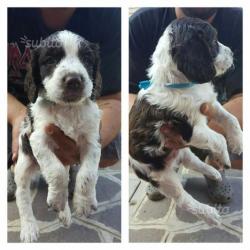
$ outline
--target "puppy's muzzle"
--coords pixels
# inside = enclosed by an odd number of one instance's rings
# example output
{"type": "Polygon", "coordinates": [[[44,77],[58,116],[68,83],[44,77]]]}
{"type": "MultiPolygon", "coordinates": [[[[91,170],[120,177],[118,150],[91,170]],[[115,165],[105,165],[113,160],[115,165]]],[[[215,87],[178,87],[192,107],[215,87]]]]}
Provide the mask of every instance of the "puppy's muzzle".
{"type": "Polygon", "coordinates": [[[79,74],[69,74],[63,78],[63,90],[64,88],[63,97],[64,101],[68,102],[72,102],[77,101],[83,96],[84,84],[84,77],[79,74]]]}

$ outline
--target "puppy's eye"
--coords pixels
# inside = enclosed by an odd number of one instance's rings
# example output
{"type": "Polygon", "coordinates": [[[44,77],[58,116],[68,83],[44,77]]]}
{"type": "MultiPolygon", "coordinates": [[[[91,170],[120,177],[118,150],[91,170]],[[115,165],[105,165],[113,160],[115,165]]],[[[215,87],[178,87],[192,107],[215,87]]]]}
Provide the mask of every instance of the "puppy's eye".
{"type": "Polygon", "coordinates": [[[93,59],[94,61],[92,53],[89,51],[83,51],[79,53],[79,57],[82,62],[84,62],[93,63],[93,59]]]}

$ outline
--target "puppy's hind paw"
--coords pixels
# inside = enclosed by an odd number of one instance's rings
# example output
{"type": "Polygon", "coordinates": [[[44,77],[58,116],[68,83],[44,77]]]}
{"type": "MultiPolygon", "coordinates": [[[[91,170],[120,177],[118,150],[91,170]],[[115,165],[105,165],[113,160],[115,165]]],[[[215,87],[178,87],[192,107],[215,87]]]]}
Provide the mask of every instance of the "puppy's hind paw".
{"type": "Polygon", "coordinates": [[[87,218],[91,213],[92,211],[96,211],[97,209],[97,202],[96,198],[86,198],[80,200],[82,201],[80,203],[78,199],[74,199],[73,204],[74,202],[74,207],[76,215],[80,217],[80,216],[85,215],[87,218]]]}
{"type": "Polygon", "coordinates": [[[71,213],[70,209],[68,205],[66,205],[64,211],[60,211],[58,214],[58,217],[59,219],[65,227],[68,227],[66,228],[70,227],[72,219],[71,221],[71,213]]]}
{"type": "Polygon", "coordinates": [[[48,208],[53,210],[57,212],[63,211],[65,208],[66,201],[67,199],[67,195],[63,192],[50,192],[49,190],[47,198],[47,202],[48,208]]]}
{"type": "Polygon", "coordinates": [[[21,227],[20,238],[21,242],[27,242],[25,243],[32,242],[37,241],[37,240],[39,236],[39,230],[38,226],[36,222],[24,222],[21,227]]]}
{"type": "Polygon", "coordinates": [[[201,217],[208,225],[213,226],[219,226],[221,223],[221,217],[218,211],[213,207],[207,205],[203,205],[205,206],[201,209],[203,210],[199,217],[201,217]]]}

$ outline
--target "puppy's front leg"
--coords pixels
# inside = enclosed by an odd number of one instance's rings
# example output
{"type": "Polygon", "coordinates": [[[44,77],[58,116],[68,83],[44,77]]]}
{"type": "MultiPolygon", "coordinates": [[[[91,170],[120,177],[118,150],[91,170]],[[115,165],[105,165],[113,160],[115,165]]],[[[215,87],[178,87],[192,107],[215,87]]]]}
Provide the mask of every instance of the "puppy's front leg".
{"type": "Polygon", "coordinates": [[[175,171],[170,167],[166,167],[164,171],[151,172],[150,177],[154,182],[160,191],[165,195],[175,200],[178,207],[187,211],[199,217],[205,221],[210,225],[220,225],[220,216],[216,209],[210,206],[203,204],[196,200],[190,195],[185,191],[175,171]]]}
{"type": "Polygon", "coordinates": [[[31,134],[30,139],[30,143],[35,157],[40,167],[42,173],[45,179],[48,184],[48,193],[47,200],[48,206],[59,212],[65,209],[66,202],[68,198],[68,191],[69,171],[69,167],[65,167],[50,149],[48,143],[48,139],[46,135],[42,132],[37,130],[31,134]]]}
{"type": "Polygon", "coordinates": [[[242,131],[239,122],[235,116],[234,116],[226,110],[225,111],[224,107],[217,101],[213,103],[214,111],[215,109],[214,117],[213,117],[218,123],[222,125],[225,131],[226,135],[225,134],[230,149],[232,153],[241,154],[243,150],[242,135],[242,131]]]}
{"type": "Polygon", "coordinates": [[[200,149],[206,149],[211,151],[213,155],[213,158],[218,161],[229,168],[231,165],[229,154],[227,148],[227,144],[225,138],[220,134],[211,129],[205,124],[198,124],[194,126],[193,130],[193,134],[191,139],[188,145],[196,147],[200,149]]]}
{"type": "Polygon", "coordinates": [[[100,143],[96,141],[97,142],[90,142],[82,146],[81,155],[81,166],[77,175],[74,194],[73,201],[74,208],[77,215],[80,216],[84,215],[87,216],[90,214],[92,209],[95,210],[97,209],[96,190],[96,185],[98,177],[98,170],[101,152],[101,148],[100,143]]]}

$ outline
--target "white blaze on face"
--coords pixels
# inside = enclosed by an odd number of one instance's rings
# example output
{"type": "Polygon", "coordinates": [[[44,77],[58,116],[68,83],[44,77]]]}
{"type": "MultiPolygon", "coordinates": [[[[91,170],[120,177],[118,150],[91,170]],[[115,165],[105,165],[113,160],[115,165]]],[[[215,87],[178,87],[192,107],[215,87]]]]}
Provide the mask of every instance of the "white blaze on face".
{"type": "Polygon", "coordinates": [[[63,90],[62,79],[68,75],[73,74],[78,74],[82,76],[84,83],[83,98],[90,97],[92,92],[93,84],[87,71],[85,67],[80,60],[78,54],[80,43],[82,38],[75,34],[71,32],[67,31],[60,31],[57,36],[59,41],[65,53],[65,56],[59,63],[55,68],[53,73],[49,76],[45,78],[43,82],[47,93],[47,98],[55,102],[62,102],[62,97],[64,89],[63,90]]]}
{"type": "Polygon", "coordinates": [[[219,52],[216,58],[215,57],[214,65],[216,69],[216,76],[218,76],[224,74],[233,64],[233,54],[231,50],[226,46],[218,42],[219,46],[219,52]]]}

